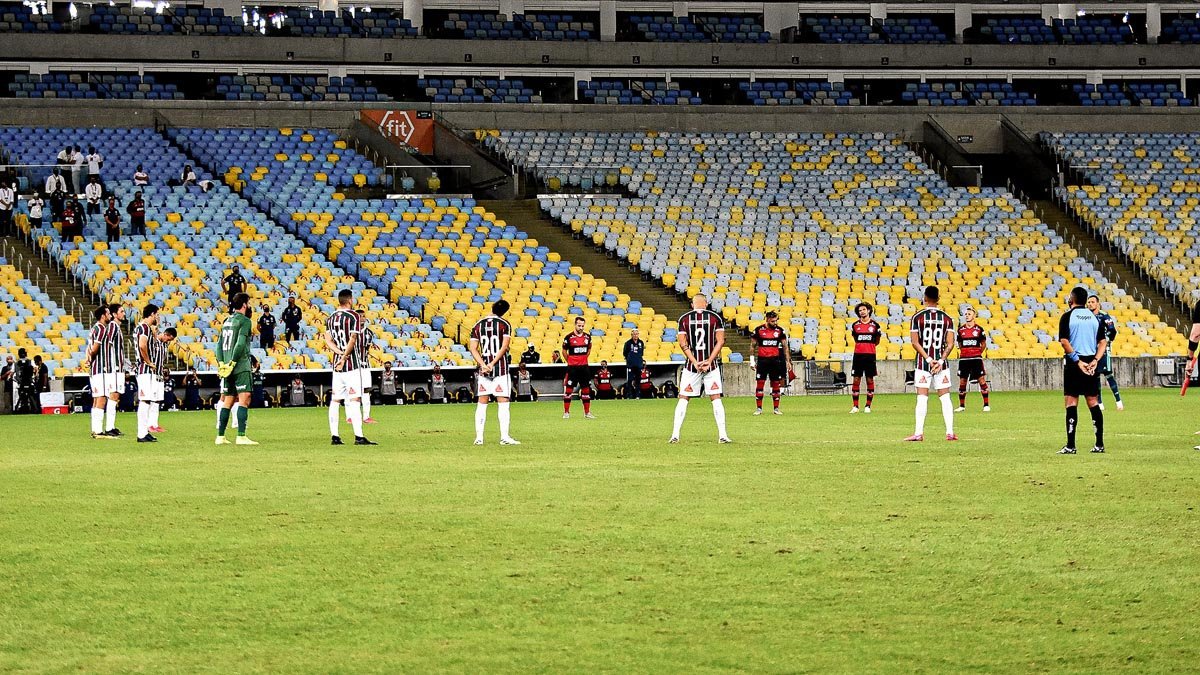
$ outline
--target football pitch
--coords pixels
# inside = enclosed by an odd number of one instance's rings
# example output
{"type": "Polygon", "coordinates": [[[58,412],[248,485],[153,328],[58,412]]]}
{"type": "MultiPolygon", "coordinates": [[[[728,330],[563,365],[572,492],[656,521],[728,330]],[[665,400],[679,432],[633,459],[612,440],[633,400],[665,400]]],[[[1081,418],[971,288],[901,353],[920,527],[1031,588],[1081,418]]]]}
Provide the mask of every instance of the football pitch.
{"type": "Polygon", "coordinates": [[[1200,663],[1200,533],[1196,403],[1167,390],[1125,391],[1127,410],[1106,412],[1107,455],[1090,455],[1092,429],[1086,410],[1080,411],[1079,456],[1056,456],[1064,441],[1061,397],[1053,393],[996,393],[986,414],[975,392],[956,419],[959,443],[946,443],[936,398],[931,403],[924,444],[900,443],[912,430],[913,395],[877,396],[873,415],[848,415],[849,396],[784,398],[784,416],[752,417],[753,399],[726,400],[732,445],[718,445],[708,401],[693,400],[680,445],[667,445],[674,401],[596,402],[597,420],[585,420],[577,401],[570,420],[561,419],[561,403],[513,404],[512,433],[523,445],[500,447],[493,405],[484,447],[471,445],[473,405],[376,407],[368,434],[379,447],[330,447],[325,409],[254,410],[249,433],[261,447],[213,446],[213,413],[163,413],[158,445],[134,443],[134,415],[120,415],[120,441],[92,441],[86,416],[0,419],[0,670],[39,672],[646,672],[1156,672],[1192,670],[1200,663]]]}

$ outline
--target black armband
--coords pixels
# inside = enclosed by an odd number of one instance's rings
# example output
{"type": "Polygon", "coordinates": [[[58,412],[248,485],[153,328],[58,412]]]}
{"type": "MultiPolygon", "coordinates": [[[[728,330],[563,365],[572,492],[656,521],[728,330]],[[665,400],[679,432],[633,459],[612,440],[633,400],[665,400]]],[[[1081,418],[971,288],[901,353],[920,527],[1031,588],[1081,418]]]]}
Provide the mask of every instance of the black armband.
{"type": "Polygon", "coordinates": [[[1196,352],[1197,348],[1200,347],[1200,343],[1196,341],[1189,341],[1188,350],[1189,354],[1196,352]]]}

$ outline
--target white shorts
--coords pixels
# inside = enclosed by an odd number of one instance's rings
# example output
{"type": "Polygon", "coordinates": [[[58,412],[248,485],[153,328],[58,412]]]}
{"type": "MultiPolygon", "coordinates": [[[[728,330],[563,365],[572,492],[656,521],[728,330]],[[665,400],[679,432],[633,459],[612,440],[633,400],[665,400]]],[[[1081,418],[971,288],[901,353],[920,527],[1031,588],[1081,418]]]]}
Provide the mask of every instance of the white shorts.
{"type": "Polygon", "coordinates": [[[151,401],[161,401],[164,397],[164,384],[162,380],[153,373],[137,374],[138,396],[138,400],[151,401]]]}
{"type": "Polygon", "coordinates": [[[337,401],[341,401],[360,398],[362,391],[362,383],[359,369],[346,372],[333,372],[332,400],[337,401]]]}
{"type": "Polygon", "coordinates": [[[477,396],[492,396],[502,398],[511,398],[511,380],[508,376],[504,376],[497,378],[486,378],[481,376],[477,378],[477,396]]]}
{"type": "Polygon", "coordinates": [[[123,379],[119,373],[99,373],[90,375],[90,384],[91,392],[94,397],[107,397],[121,392],[123,388],[123,379]]]}
{"type": "Polygon", "coordinates": [[[683,369],[681,374],[679,387],[681,396],[688,397],[719,395],[723,393],[723,388],[720,368],[718,367],[706,373],[701,373],[683,369]]]}
{"type": "Polygon", "coordinates": [[[360,392],[366,392],[372,387],[372,374],[370,369],[363,368],[357,371],[359,380],[360,392]]]}
{"type": "Polygon", "coordinates": [[[919,389],[923,388],[938,391],[951,388],[951,368],[945,367],[935,375],[923,370],[916,370],[914,376],[914,385],[919,389]]]}

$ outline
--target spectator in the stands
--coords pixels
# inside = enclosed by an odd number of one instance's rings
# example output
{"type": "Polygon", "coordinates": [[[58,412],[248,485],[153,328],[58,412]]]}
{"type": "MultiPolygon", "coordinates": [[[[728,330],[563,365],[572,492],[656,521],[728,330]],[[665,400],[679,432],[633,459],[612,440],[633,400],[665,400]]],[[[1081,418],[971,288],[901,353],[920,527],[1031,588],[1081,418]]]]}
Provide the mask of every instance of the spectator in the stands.
{"type": "Polygon", "coordinates": [[[62,213],[67,191],[66,179],[61,175],[60,168],[55,167],[47,178],[44,184],[44,193],[49,200],[51,211],[51,220],[56,221],[60,219],[62,213]]]}
{"type": "Polygon", "coordinates": [[[273,348],[275,340],[274,334],[277,323],[276,319],[266,304],[263,304],[259,320],[257,325],[260,337],[260,345],[262,349],[269,350],[273,348]]]}
{"type": "Polygon", "coordinates": [[[146,236],[145,208],[145,203],[142,196],[142,192],[138,191],[134,195],[133,199],[126,206],[126,212],[130,218],[130,232],[132,236],[146,236]]]}
{"type": "Polygon", "coordinates": [[[68,145],[56,155],[56,171],[61,170],[66,186],[65,191],[70,192],[74,192],[77,186],[72,182],[70,173],[72,164],[73,147],[68,145]]]}
{"type": "Polygon", "coordinates": [[[108,206],[104,213],[107,241],[110,243],[118,242],[120,238],[120,229],[121,219],[120,212],[117,207],[115,197],[109,197],[108,202],[108,206]]]}
{"type": "Polygon", "coordinates": [[[33,229],[40,229],[42,225],[44,212],[45,203],[40,194],[35,191],[31,197],[27,201],[27,208],[30,227],[33,229]]]}
{"type": "Polygon", "coordinates": [[[71,172],[73,192],[80,192],[83,188],[83,175],[85,164],[85,157],[78,146],[73,146],[70,160],[71,162],[71,172]]]}
{"type": "Polygon", "coordinates": [[[99,181],[99,176],[90,176],[84,192],[86,204],[87,221],[90,223],[92,215],[100,215],[102,211],[103,188],[99,181]]]}
{"type": "Polygon", "coordinates": [[[552,364],[560,364],[564,362],[561,354],[559,350],[555,350],[552,355],[552,364]]]}
{"type": "Polygon", "coordinates": [[[235,296],[246,291],[247,282],[244,276],[240,273],[240,269],[238,265],[233,265],[229,274],[222,280],[222,286],[226,293],[228,300],[231,304],[235,296]]]}
{"type": "Polygon", "coordinates": [[[15,233],[15,227],[13,221],[13,216],[17,193],[14,186],[8,177],[4,175],[0,175],[0,236],[8,236],[15,233]]]}
{"type": "Polygon", "coordinates": [[[101,179],[101,172],[104,162],[103,156],[92,146],[89,146],[87,155],[85,157],[89,179],[93,177],[98,181],[101,179]]]}
{"type": "Polygon", "coordinates": [[[82,222],[82,216],[76,216],[76,210],[77,200],[69,200],[64,203],[63,211],[60,218],[61,222],[61,241],[66,242],[72,241],[74,237],[81,233],[81,229],[78,224],[82,222]]]}
{"type": "Polygon", "coordinates": [[[198,181],[197,173],[193,169],[191,165],[185,165],[180,175],[179,181],[179,185],[186,187],[189,186],[196,185],[198,181]]]}
{"type": "Polygon", "coordinates": [[[149,174],[145,172],[142,165],[138,164],[134,173],[132,180],[135,186],[145,186],[149,184],[149,174]]]}
{"type": "Polygon", "coordinates": [[[427,181],[427,186],[430,193],[437,193],[441,187],[441,181],[436,171],[432,171],[427,181]]]}

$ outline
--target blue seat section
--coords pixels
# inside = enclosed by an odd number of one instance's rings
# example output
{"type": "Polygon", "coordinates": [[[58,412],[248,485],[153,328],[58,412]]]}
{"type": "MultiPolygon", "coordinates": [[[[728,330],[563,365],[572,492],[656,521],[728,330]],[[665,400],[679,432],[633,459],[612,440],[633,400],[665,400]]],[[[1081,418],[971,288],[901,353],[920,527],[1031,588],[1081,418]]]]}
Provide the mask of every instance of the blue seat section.
{"type": "Polygon", "coordinates": [[[7,87],[8,93],[18,98],[126,99],[165,100],[182,100],[184,96],[175,83],[159,83],[153,75],[124,74],[52,73],[41,75],[18,73],[7,87]]]}
{"type": "Polygon", "coordinates": [[[89,24],[96,31],[107,34],[159,34],[170,35],[177,31],[171,14],[157,12],[152,8],[134,8],[130,6],[113,6],[98,4],[92,6],[89,24]]]}
{"type": "Polygon", "coordinates": [[[977,30],[982,42],[991,42],[999,44],[1017,44],[1036,45],[1057,44],[1058,40],[1053,28],[1040,16],[1002,16],[985,18],[982,24],[977,26],[977,30]]]}
{"type": "Polygon", "coordinates": [[[882,29],[887,41],[896,44],[940,44],[949,43],[950,40],[940,27],[929,17],[889,17],[882,22],[882,29]]]}
{"type": "Polygon", "coordinates": [[[297,75],[250,75],[238,76],[222,75],[218,79],[214,94],[227,101],[389,101],[393,99],[373,86],[360,84],[352,77],[301,76],[297,75]]]}
{"type": "Polygon", "coordinates": [[[525,30],[524,24],[510,19],[507,15],[492,13],[466,12],[462,13],[452,12],[444,22],[442,26],[444,34],[465,39],[510,40],[521,40],[530,39],[525,30]]]}
{"type": "Polygon", "coordinates": [[[556,41],[589,41],[598,39],[598,35],[595,22],[570,14],[557,14],[535,13],[536,14],[515,15],[514,20],[523,30],[530,39],[556,41]]]}
{"type": "Polygon", "coordinates": [[[243,17],[225,16],[223,8],[211,8],[179,7],[172,9],[176,24],[182,34],[197,35],[240,36],[255,34],[252,26],[248,27],[243,17]]]}
{"type": "Polygon", "coordinates": [[[629,14],[627,19],[631,32],[642,40],[653,42],[690,42],[695,43],[712,41],[711,37],[696,23],[689,17],[678,17],[666,14],[629,14]]]}
{"type": "Polygon", "coordinates": [[[586,103],[594,103],[628,105],[702,105],[704,100],[695,92],[682,88],[678,82],[667,82],[660,80],[635,80],[626,82],[621,80],[595,80],[578,83],[580,99],[586,103]]]}
{"type": "Polygon", "coordinates": [[[1131,106],[1132,102],[1124,92],[1120,84],[1114,83],[1090,84],[1081,84],[1077,83],[1071,86],[1073,91],[1078,97],[1080,105],[1087,107],[1112,107],[1131,106]]]}
{"type": "Polygon", "coordinates": [[[1026,91],[1016,89],[1012,83],[991,81],[993,82],[968,82],[963,85],[964,90],[976,105],[995,106],[1033,106],[1038,105],[1035,95],[1026,91]]]}
{"type": "Polygon", "coordinates": [[[1134,37],[1130,26],[1119,23],[1107,17],[1090,17],[1084,16],[1073,19],[1053,19],[1053,25],[1061,43],[1066,45],[1081,44],[1098,45],[1111,44],[1130,44],[1134,43],[1134,37]]]}
{"type": "Polygon", "coordinates": [[[523,80],[517,79],[474,78],[470,79],[431,78],[417,80],[417,88],[423,91],[430,101],[441,103],[543,103],[542,92],[526,86],[523,80]]]}
{"type": "Polygon", "coordinates": [[[10,3],[0,4],[0,33],[20,33],[63,32],[65,28],[64,24],[56,20],[49,14],[35,13],[33,9],[21,3],[9,4],[10,3]]]}
{"type": "Polygon", "coordinates": [[[878,27],[873,25],[869,16],[840,16],[822,15],[820,16],[806,16],[804,22],[804,32],[811,38],[820,43],[833,44],[847,43],[852,44],[885,44],[883,32],[878,27]]]}
{"type": "Polygon", "coordinates": [[[712,37],[713,41],[725,43],[766,43],[771,41],[771,33],[765,30],[760,15],[749,16],[745,15],[697,14],[694,18],[695,22],[705,29],[712,37]]]}
{"type": "Polygon", "coordinates": [[[1130,96],[1142,106],[1165,107],[1188,107],[1193,105],[1193,101],[1179,89],[1178,83],[1172,82],[1136,82],[1127,84],[1130,96]]]}
{"type": "Polygon", "coordinates": [[[785,105],[825,105],[854,106],[862,104],[861,92],[854,86],[841,82],[809,81],[772,81],[738,82],[739,89],[744,95],[747,103],[754,105],[772,106],[785,105]]]}
{"type": "Polygon", "coordinates": [[[901,95],[902,104],[937,107],[962,107],[971,105],[992,106],[1028,106],[1037,105],[1036,97],[1030,93],[1016,90],[1010,82],[971,82],[960,84],[952,82],[926,82],[924,83],[907,83],[901,95]]]}
{"type": "Polygon", "coordinates": [[[1181,16],[1171,19],[1169,23],[1164,26],[1160,38],[1159,43],[1200,44],[1200,18],[1193,15],[1181,16]]]}
{"type": "Polygon", "coordinates": [[[68,313],[51,297],[27,278],[5,258],[0,257],[0,353],[15,356],[20,348],[25,348],[31,360],[36,354],[42,356],[53,377],[62,378],[78,369],[87,343],[88,329],[68,313]]]}

